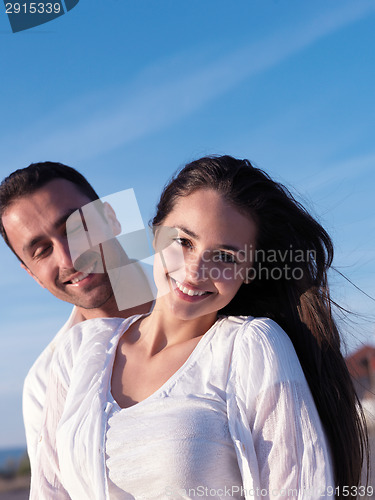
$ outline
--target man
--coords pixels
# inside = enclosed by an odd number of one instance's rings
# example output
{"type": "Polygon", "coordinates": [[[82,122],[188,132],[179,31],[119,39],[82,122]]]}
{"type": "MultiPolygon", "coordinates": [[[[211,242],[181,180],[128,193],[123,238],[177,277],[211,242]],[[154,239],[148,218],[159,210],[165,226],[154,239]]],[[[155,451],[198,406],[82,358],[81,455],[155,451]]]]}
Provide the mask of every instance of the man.
{"type": "MultiPolygon", "coordinates": [[[[97,317],[123,317],[146,312],[151,308],[149,303],[119,311],[108,272],[108,262],[112,268],[120,268],[130,261],[114,236],[120,232],[119,222],[110,206],[99,202],[98,226],[102,225],[105,232],[110,228],[112,237],[105,243],[96,245],[76,256],[73,263],[69,246],[66,223],[77,218],[78,227],[84,226],[85,222],[81,208],[100,198],[85,178],[74,169],[60,163],[46,162],[32,164],[28,167],[14,172],[2,181],[0,188],[0,231],[5,241],[21,262],[21,266],[43,287],[47,289],[58,298],[75,305],[71,315],[65,324],[32,366],[25,380],[23,398],[23,408],[27,445],[32,467],[42,425],[43,410],[51,360],[56,346],[64,332],[80,321],[97,317]]],[[[136,276],[142,286],[147,285],[141,271],[136,276]]]]}

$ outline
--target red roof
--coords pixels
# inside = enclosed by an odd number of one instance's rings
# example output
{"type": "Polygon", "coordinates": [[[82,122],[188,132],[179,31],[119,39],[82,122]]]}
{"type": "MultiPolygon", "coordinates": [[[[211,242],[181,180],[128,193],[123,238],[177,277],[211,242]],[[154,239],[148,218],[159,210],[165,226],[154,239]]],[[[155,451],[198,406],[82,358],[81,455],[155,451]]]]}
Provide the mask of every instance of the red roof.
{"type": "Polygon", "coordinates": [[[350,356],[346,358],[346,363],[351,376],[358,378],[359,377],[367,377],[369,373],[375,372],[375,347],[369,346],[365,346],[360,349],[350,356]]]}

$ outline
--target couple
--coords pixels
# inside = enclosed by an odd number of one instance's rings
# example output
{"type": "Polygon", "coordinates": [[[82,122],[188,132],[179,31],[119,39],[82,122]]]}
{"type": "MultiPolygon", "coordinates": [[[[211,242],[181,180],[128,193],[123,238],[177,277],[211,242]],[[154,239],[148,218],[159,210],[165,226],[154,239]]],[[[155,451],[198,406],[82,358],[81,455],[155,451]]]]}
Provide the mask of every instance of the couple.
{"type": "MultiPolygon", "coordinates": [[[[60,299],[76,304],[70,319],[32,367],[24,386],[24,416],[32,474],[31,499],[83,499],[248,498],[339,498],[345,485],[353,497],[359,481],[366,442],[365,424],[340,349],[340,337],[331,314],[327,274],[334,254],[329,236],[284,187],[246,161],[224,156],[202,158],[185,166],[163,190],[153,222],[155,252],[154,279],[159,292],[152,310],[150,303],[119,312],[108,275],[95,273],[92,261],[77,268],[71,260],[66,233],[66,222],[73,213],[99,196],[77,171],[56,163],[35,164],[4,179],[0,192],[2,235],[23,266],[42,285],[60,299]]],[[[106,253],[119,254],[115,241],[106,253]]],[[[111,218],[111,211],[103,210],[103,217],[111,218]]]]}

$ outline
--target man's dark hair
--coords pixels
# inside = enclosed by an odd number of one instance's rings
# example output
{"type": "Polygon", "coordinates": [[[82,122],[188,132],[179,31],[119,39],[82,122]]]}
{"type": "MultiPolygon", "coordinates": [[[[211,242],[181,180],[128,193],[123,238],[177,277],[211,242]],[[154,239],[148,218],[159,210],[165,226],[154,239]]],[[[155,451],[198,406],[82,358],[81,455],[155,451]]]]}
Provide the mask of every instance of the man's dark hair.
{"type": "Polygon", "coordinates": [[[100,197],[83,175],[73,168],[58,162],[44,162],[34,163],[25,168],[16,170],[2,181],[0,187],[0,232],[6,243],[14,253],[15,253],[9,241],[3,225],[2,218],[4,213],[9,206],[19,198],[32,194],[49,182],[55,179],[64,179],[69,181],[76,185],[82,193],[86,195],[92,202],[100,197]]]}

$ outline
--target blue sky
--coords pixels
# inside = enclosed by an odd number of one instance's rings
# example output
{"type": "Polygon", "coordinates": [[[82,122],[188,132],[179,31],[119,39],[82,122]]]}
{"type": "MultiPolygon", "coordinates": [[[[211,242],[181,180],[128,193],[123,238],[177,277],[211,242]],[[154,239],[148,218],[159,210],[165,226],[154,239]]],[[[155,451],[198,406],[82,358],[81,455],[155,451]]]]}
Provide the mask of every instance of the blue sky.
{"type": "MultiPolygon", "coordinates": [[[[67,14],[38,28],[12,34],[4,8],[0,5],[0,178],[35,161],[53,160],[71,165],[86,175],[102,197],[129,187],[135,190],[145,224],[149,220],[163,184],[180,165],[206,154],[227,154],[247,158],[288,186],[329,231],[335,241],[335,266],[369,295],[375,297],[375,212],[373,206],[375,179],[374,116],[375,54],[374,50],[375,6],[374,0],[348,0],[303,2],[296,0],[83,0],[67,14]]],[[[4,244],[0,244],[1,269],[0,390],[3,411],[0,416],[0,447],[25,444],[21,410],[22,382],[31,364],[67,318],[71,306],[58,301],[30,279],[4,244]]],[[[337,301],[365,317],[352,317],[343,328],[349,352],[365,342],[374,342],[374,302],[337,274],[332,272],[332,291],[337,301]]]]}

